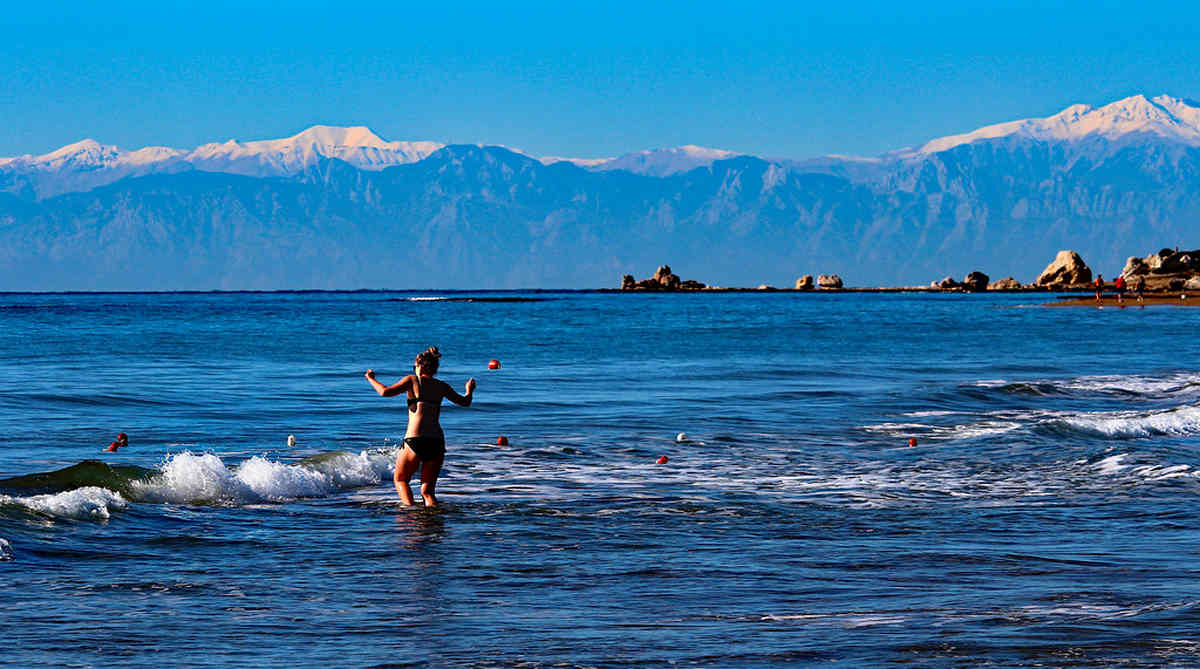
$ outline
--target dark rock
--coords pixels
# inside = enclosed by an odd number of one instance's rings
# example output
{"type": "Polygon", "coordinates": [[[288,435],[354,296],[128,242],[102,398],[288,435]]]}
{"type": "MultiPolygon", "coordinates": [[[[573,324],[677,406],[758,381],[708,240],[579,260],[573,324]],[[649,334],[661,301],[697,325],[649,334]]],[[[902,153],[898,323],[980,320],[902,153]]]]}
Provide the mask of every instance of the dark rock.
{"type": "Polygon", "coordinates": [[[1190,279],[1200,273],[1200,250],[1180,251],[1172,249],[1163,249],[1143,258],[1129,257],[1122,272],[1127,281],[1138,278],[1144,279],[1147,291],[1183,290],[1190,279]]]}
{"type": "Polygon", "coordinates": [[[818,276],[817,281],[818,286],[822,289],[839,289],[843,288],[843,282],[839,275],[825,275],[823,274],[818,276]]]}
{"type": "Polygon", "coordinates": [[[624,275],[621,290],[662,291],[668,292],[702,290],[709,287],[705,284],[692,280],[681,280],[679,276],[673,273],[669,265],[663,265],[658,268],[652,277],[641,281],[636,281],[632,275],[624,275]]]}
{"type": "Polygon", "coordinates": [[[963,285],[949,276],[945,276],[942,280],[933,282],[930,285],[931,288],[946,290],[954,290],[962,288],[963,285]]]}
{"type": "Polygon", "coordinates": [[[669,265],[663,265],[658,268],[652,278],[659,283],[663,290],[678,290],[680,285],[680,278],[672,272],[669,265]]]}
{"type": "Polygon", "coordinates": [[[1012,277],[1007,277],[1005,278],[988,284],[987,289],[991,291],[1002,290],[1018,290],[1022,288],[1022,284],[1012,277]]]}
{"type": "Polygon", "coordinates": [[[973,271],[964,278],[962,285],[966,290],[973,291],[983,291],[987,289],[990,278],[984,273],[977,271],[973,271]]]}
{"type": "Polygon", "coordinates": [[[796,280],[794,288],[797,290],[812,290],[814,287],[814,279],[811,275],[806,274],[796,280]]]}

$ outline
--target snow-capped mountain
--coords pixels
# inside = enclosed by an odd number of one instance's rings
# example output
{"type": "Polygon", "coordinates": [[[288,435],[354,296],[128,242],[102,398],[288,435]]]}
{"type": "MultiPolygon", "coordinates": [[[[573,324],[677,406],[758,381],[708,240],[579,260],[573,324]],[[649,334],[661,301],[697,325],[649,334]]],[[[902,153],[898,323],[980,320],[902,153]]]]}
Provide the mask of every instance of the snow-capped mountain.
{"type": "Polygon", "coordinates": [[[904,152],[908,155],[926,155],[942,152],[964,144],[1008,137],[1016,137],[1041,141],[1078,142],[1091,139],[1103,139],[1111,143],[1132,140],[1158,139],[1193,146],[1200,146],[1200,103],[1164,95],[1149,99],[1142,95],[1137,95],[1097,108],[1082,104],[1073,105],[1054,115],[1044,118],[1025,119],[987,126],[968,133],[944,137],[929,141],[914,152],[904,152]]]}
{"type": "Polygon", "coordinates": [[[614,158],[587,159],[552,157],[538,158],[544,164],[551,164],[557,162],[568,162],[593,171],[604,171],[623,170],[648,176],[662,177],[689,171],[698,167],[707,167],[717,160],[722,160],[741,155],[735,152],[692,145],[687,145],[679,147],[655,149],[630,153],[614,158]]]}
{"type": "Polygon", "coordinates": [[[0,160],[0,189],[24,194],[36,198],[45,198],[64,193],[85,191],[132,176],[139,176],[156,172],[172,172],[187,168],[178,161],[183,152],[167,147],[147,147],[134,151],[126,151],[111,145],[104,145],[92,139],[85,139],[40,156],[28,155],[0,160]]]}
{"type": "Polygon", "coordinates": [[[0,159],[0,168],[16,171],[80,171],[124,167],[137,167],[170,160],[182,155],[180,151],[166,147],[148,147],[130,152],[111,145],[103,145],[92,139],[85,139],[40,156],[27,155],[13,158],[0,159]]]}
{"type": "Polygon", "coordinates": [[[335,158],[365,170],[380,170],[391,166],[419,161],[444,146],[436,142],[424,141],[412,142],[383,140],[366,127],[340,127],[317,125],[289,138],[241,143],[233,140],[203,145],[188,153],[184,159],[197,169],[254,176],[285,176],[294,174],[324,158],[335,158]]]}
{"type": "Polygon", "coordinates": [[[0,159],[0,189],[31,194],[40,199],[68,192],[84,191],[129,177],[163,172],[170,173],[195,169],[257,177],[292,176],[324,159],[336,158],[364,170],[377,171],[391,166],[419,161],[444,146],[435,142],[385,141],[365,127],[339,127],[318,125],[285,139],[205,144],[190,151],[158,146],[130,151],[86,139],[43,155],[0,159]]]}
{"type": "Polygon", "coordinates": [[[1076,249],[1097,271],[1118,272],[1127,258],[1165,247],[1197,248],[1200,237],[1200,104],[1166,96],[1137,96],[1095,108],[1077,104],[1053,116],[999,124],[873,158],[830,156],[803,161],[769,160],[693,146],[635,153],[611,159],[570,160],[576,167],[494,146],[387,142],[365,128],[316,127],[284,140],[209,144],[187,152],[158,146],[129,152],[87,140],[45,155],[0,160],[0,290],[405,287],[409,276],[446,276],[444,288],[597,287],[668,262],[705,281],[722,285],[790,284],[799,274],[838,273],[852,285],[914,285],[974,270],[1029,281],[1062,248],[1076,249]],[[424,266],[401,276],[377,257],[401,257],[424,266]]]}

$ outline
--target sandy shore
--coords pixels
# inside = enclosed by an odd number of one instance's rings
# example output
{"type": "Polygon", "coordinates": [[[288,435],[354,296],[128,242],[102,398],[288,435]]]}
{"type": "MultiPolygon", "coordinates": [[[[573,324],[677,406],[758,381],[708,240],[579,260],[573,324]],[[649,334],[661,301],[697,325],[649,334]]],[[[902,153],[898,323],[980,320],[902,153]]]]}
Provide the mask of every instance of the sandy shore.
{"type": "Polygon", "coordinates": [[[1200,293],[1182,293],[1145,295],[1143,304],[1139,304],[1136,298],[1126,294],[1124,304],[1119,304],[1115,295],[1109,294],[1104,295],[1102,301],[1098,304],[1094,296],[1082,297],[1049,302],[1044,306],[1057,307],[1112,307],[1116,308],[1150,306],[1200,306],[1200,293]],[[1185,300],[1180,298],[1186,296],[1185,300]]]}

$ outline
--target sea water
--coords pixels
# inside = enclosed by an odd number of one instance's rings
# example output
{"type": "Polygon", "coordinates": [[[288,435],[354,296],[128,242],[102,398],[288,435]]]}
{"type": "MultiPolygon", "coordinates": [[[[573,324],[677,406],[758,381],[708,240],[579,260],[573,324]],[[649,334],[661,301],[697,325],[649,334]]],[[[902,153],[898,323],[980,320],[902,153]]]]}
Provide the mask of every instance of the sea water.
{"type": "Polygon", "coordinates": [[[369,293],[0,295],[0,663],[15,665],[203,665],[772,666],[788,664],[1192,665],[1200,661],[1200,311],[1187,308],[1047,308],[1045,295],[468,293],[369,293]],[[410,371],[414,355],[432,344],[445,353],[439,377],[460,389],[472,375],[480,383],[474,405],[442,409],[448,452],[436,510],[401,508],[389,479],[407,416],[403,398],[380,398],[362,377],[368,367],[389,383],[410,371]],[[104,450],[121,430],[131,443],[115,454],[104,450]]]}

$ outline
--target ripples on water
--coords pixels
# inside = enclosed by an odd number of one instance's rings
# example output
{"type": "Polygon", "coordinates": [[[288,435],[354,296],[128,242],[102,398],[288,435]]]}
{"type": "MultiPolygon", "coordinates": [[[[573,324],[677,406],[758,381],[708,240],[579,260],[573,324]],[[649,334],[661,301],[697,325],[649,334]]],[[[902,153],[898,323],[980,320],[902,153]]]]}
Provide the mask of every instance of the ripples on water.
{"type": "Polygon", "coordinates": [[[1197,513],[1200,382],[1191,309],[1040,309],[1026,296],[503,294],[364,294],[0,296],[0,479],[0,614],[13,664],[327,664],[655,665],[769,666],[794,663],[1041,664],[1195,664],[1200,658],[1197,513]],[[441,377],[459,387],[470,374],[481,380],[475,407],[443,409],[450,450],[437,511],[398,508],[389,473],[405,417],[403,401],[379,399],[360,376],[367,366],[397,378],[429,343],[446,353],[441,377]],[[114,455],[100,451],[119,429],[131,434],[131,446],[114,455]],[[490,357],[504,361],[499,373],[484,369],[490,357]]]}

